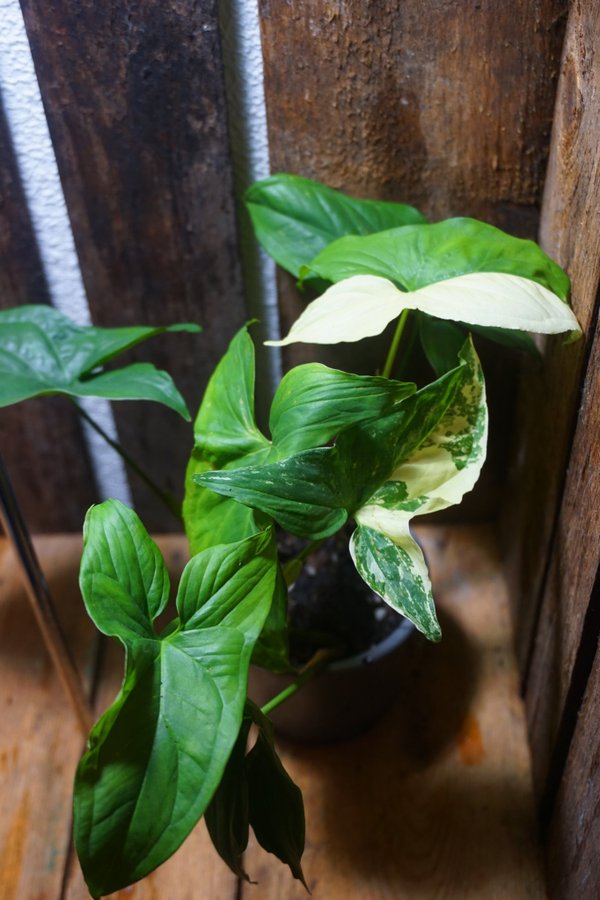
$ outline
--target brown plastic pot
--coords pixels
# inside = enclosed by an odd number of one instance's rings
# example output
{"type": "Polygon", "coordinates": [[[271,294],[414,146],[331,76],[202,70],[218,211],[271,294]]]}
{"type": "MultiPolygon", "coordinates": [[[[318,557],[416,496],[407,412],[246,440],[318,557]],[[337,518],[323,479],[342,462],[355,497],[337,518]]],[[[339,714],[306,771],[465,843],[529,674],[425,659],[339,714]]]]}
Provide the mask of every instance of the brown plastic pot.
{"type": "MultiPolygon", "coordinates": [[[[334,662],[269,714],[277,733],[294,740],[309,743],[323,743],[347,739],[367,730],[387,711],[401,691],[411,655],[412,639],[417,629],[407,620],[402,620],[397,629],[379,644],[358,655],[334,662]]],[[[279,675],[257,667],[250,667],[249,697],[261,707],[294,681],[294,676],[279,675]]]]}

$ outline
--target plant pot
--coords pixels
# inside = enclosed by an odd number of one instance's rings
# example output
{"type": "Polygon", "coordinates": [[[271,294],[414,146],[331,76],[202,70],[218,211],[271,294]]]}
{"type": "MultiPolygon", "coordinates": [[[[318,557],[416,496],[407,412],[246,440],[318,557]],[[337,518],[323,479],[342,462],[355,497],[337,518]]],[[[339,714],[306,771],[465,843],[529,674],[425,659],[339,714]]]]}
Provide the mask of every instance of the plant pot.
{"type": "MultiPolygon", "coordinates": [[[[394,631],[380,643],[357,655],[334,662],[287,700],[269,714],[277,732],[283,736],[306,743],[329,742],[347,739],[367,730],[385,713],[401,692],[403,680],[408,671],[416,628],[405,618],[394,631]]],[[[249,696],[256,703],[262,706],[295,680],[294,676],[280,675],[253,666],[250,671],[249,696]]]]}

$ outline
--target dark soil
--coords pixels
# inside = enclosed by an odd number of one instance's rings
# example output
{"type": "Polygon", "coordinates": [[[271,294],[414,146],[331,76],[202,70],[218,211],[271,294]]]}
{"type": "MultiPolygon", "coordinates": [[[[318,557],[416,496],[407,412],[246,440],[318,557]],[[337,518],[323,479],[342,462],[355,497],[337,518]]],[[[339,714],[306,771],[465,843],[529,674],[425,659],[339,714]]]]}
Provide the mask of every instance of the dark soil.
{"type": "MultiPolygon", "coordinates": [[[[348,536],[343,530],[323,543],[308,559],[289,596],[290,656],[293,666],[303,665],[322,647],[338,648],[340,657],[352,656],[367,650],[387,637],[403,619],[368,587],[358,574],[349,553],[348,536]]],[[[301,540],[289,535],[282,535],[280,539],[280,556],[283,563],[297,555],[305,544],[301,540]]]]}

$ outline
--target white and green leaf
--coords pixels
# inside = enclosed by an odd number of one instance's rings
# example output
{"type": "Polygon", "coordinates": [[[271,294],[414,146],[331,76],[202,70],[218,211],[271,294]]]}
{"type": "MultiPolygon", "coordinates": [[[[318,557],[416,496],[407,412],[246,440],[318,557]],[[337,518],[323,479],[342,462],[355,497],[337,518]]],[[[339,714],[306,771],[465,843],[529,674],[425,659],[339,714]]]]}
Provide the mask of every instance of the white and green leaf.
{"type": "Polygon", "coordinates": [[[460,353],[462,364],[462,380],[452,402],[439,422],[416,451],[398,465],[389,478],[355,514],[358,527],[351,540],[351,553],[361,577],[389,604],[407,617],[432,640],[439,640],[441,633],[437,620],[426,563],[420,548],[410,533],[410,521],[415,516],[437,511],[460,502],[465,494],[473,488],[479,476],[486,454],[488,418],[483,375],[472,344],[468,342],[460,353]]]}
{"type": "Polygon", "coordinates": [[[580,327],[570,307],[545,287],[524,277],[499,273],[471,273],[435,283],[411,292],[403,292],[387,279],[371,275],[357,275],[335,284],[307,307],[292,326],[288,335],[280,341],[268,342],[276,347],[298,342],[325,344],[356,341],[379,334],[406,309],[419,310],[437,318],[469,324],[547,334],[570,332],[575,338],[580,332],[580,327]]]}

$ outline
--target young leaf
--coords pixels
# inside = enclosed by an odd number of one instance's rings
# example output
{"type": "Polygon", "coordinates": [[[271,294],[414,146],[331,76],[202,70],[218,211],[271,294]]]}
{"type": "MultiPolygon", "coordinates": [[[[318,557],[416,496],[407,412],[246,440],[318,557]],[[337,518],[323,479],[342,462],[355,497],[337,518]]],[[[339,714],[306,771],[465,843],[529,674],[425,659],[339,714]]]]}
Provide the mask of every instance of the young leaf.
{"type": "Polygon", "coordinates": [[[335,284],[306,308],[293,325],[286,339],[266,343],[281,346],[299,341],[326,344],[357,340],[378,334],[405,309],[415,309],[441,319],[465,323],[549,334],[571,331],[571,339],[580,335],[580,327],[569,306],[540,284],[519,276],[496,273],[473,273],[441,281],[408,293],[400,291],[389,280],[373,275],[358,275],[335,284]]]}
{"type": "Polygon", "coordinates": [[[359,237],[352,236],[344,237],[330,244],[312,261],[303,274],[311,273],[334,283],[355,275],[375,275],[391,280],[406,290],[413,291],[442,280],[472,273],[494,272],[520,276],[535,281],[565,301],[569,290],[569,280],[563,270],[532,241],[516,238],[486,223],[467,218],[453,218],[429,225],[417,225],[359,237]]]}
{"type": "Polygon", "coordinates": [[[399,226],[425,222],[425,218],[415,208],[403,204],[369,200],[358,200],[309,179],[287,174],[278,174],[252,185],[246,194],[246,204],[252,220],[257,239],[278,264],[297,277],[302,266],[311,260],[332,241],[344,235],[364,235],[399,226]]]}
{"type": "Polygon", "coordinates": [[[277,389],[271,408],[270,425],[275,453],[271,453],[271,458],[283,458],[299,451],[320,446],[328,442],[341,431],[357,422],[378,418],[391,412],[396,404],[417,391],[413,383],[404,383],[380,377],[362,376],[333,369],[316,363],[296,366],[284,376],[277,389]]]}
{"type": "Polygon", "coordinates": [[[369,585],[393,607],[410,619],[429,639],[438,640],[441,634],[435,613],[428,572],[421,550],[410,534],[409,523],[414,516],[436,511],[458,503],[476,482],[485,459],[487,435],[487,409],[483,376],[472,342],[468,341],[460,352],[459,381],[453,400],[434,428],[416,450],[399,464],[390,477],[355,514],[358,527],[351,540],[351,553],[360,574],[369,585]]]}
{"type": "Polygon", "coordinates": [[[155,335],[170,331],[200,332],[199,326],[190,324],[165,327],[96,328],[78,326],[52,307],[39,305],[0,311],[0,407],[43,394],[60,393],[76,397],[98,396],[116,400],[131,399],[154,400],[164,404],[189,420],[189,415],[184,401],[169,375],[148,364],[132,364],[108,373],[95,371],[118,354],[155,335]]]}
{"type": "Polygon", "coordinates": [[[75,782],[74,825],[76,846],[86,881],[94,897],[113,892],[145,876],[174,852],[203,814],[219,783],[241,725],[250,657],[269,610],[277,570],[271,532],[196,555],[184,570],[177,598],[179,621],[161,637],[154,634],[151,620],[164,601],[164,579],[154,546],[140,524],[116,501],[108,501],[88,513],[81,585],[88,612],[105,632],[116,636],[126,647],[126,674],[120,694],[91,732],[88,750],[79,764],[75,782]],[[148,614],[144,629],[129,627],[130,615],[123,625],[122,606],[148,614]]]}
{"type": "Polygon", "coordinates": [[[294,878],[299,879],[308,891],[301,865],[305,842],[305,820],[302,793],[285,770],[275,748],[272,725],[269,720],[254,707],[254,714],[258,721],[260,730],[255,744],[246,757],[246,773],[247,779],[250,823],[260,845],[290,867],[294,878]]]}

